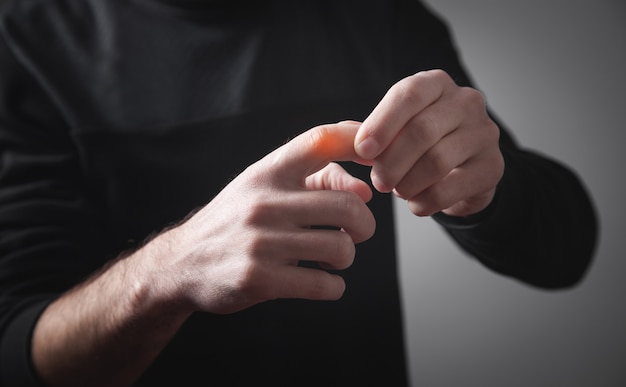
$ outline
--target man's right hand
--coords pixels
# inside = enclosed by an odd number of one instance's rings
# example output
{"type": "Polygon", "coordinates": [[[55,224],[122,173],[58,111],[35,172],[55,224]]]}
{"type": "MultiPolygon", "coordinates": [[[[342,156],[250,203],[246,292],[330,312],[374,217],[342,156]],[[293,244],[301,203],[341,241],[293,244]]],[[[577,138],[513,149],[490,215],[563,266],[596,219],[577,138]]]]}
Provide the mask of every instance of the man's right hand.
{"type": "Polygon", "coordinates": [[[249,167],[229,184],[207,205],[183,224],[161,235],[153,243],[167,244],[167,256],[158,256],[159,262],[149,262],[145,268],[161,279],[154,283],[169,285],[166,295],[188,304],[192,309],[216,313],[231,313],[264,301],[279,298],[300,298],[322,300],[336,300],[344,293],[345,283],[340,276],[321,270],[297,266],[300,260],[317,261],[323,268],[344,269],[351,265],[355,254],[354,244],[370,238],[375,231],[375,221],[366,204],[373,194],[366,183],[351,176],[337,164],[329,162],[358,159],[352,144],[360,123],[345,122],[316,127],[300,135],[249,167]],[[312,228],[312,226],[331,226],[336,229],[312,228]]]}
{"type": "Polygon", "coordinates": [[[40,317],[33,333],[32,348],[33,363],[40,377],[49,385],[67,385],[114,386],[129,385],[149,366],[192,312],[231,313],[264,301],[279,298],[298,298],[332,300],[341,297],[345,288],[343,278],[327,271],[297,266],[300,260],[318,261],[323,268],[343,269],[351,265],[355,252],[354,244],[367,239],[374,233],[375,221],[366,204],[373,194],[367,184],[351,176],[331,160],[357,160],[353,145],[359,123],[341,123],[313,128],[279,148],[248,168],[223,189],[212,201],[182,224],[160,234],[134,253],[119,260],[84,283],[67,292],[49,306],[40,317]],[[321,229],[310,226],[332,226],[336,229],[321,229]]]}

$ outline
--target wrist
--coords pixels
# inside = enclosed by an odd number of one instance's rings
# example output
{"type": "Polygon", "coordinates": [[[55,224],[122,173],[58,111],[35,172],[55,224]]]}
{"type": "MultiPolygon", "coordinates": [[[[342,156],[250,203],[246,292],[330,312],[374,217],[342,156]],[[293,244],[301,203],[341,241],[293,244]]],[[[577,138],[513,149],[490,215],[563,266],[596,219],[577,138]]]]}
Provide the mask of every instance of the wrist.
{"type": "Polygon", "coordinates": [[[129,385],[153,360],[179,329],[191,312],[168,290],[166,278],[156,264],[160,258],[160,246],[157,242],[148,244],[134,253],[119,259],[88,280],[64,294],[48,306],[37,322],[32,337],[32,361],[40,377],[49,384],[98,385],[129,385]]]}
{"type": "Polygon", "coordinates": [[[175,270],[172,265],[174,252],[170,241],[174,239],[171,230],[157,236],[127,259],[125,271],[127,276],[130,289],[131,299],[130,303],[131,307],[150,315],[168,316],[172,319],[172,323],[182,322],[195,311],[192,304],[186,300],[184,289],[184,278],[180,278],[180,271],[175,270]]]}

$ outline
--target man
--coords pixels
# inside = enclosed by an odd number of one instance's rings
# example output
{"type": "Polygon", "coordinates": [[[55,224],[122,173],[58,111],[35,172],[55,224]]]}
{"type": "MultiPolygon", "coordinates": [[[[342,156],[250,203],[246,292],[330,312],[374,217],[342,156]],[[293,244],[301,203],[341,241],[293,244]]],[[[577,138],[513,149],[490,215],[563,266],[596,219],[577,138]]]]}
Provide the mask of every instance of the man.
{"type": "Polygon", "coordinates": [[[407,385],[390,194],[406,199],[410,211],[419,216],[433,216],[461,245],[487,267],[535,286],[556,288],[575,285],[587,269],[595,239],[595,221],[589,200],[578,179],[562,165],[517,147],[507,132],[488,115],[483,97],[473,88],[457,57],[444,25],[418,2],[231,2],[192,0],[57,0],[9,0],[2,9],[1,94],[0,256],[0,378],[5,384],[94,385],[407,385]]]}

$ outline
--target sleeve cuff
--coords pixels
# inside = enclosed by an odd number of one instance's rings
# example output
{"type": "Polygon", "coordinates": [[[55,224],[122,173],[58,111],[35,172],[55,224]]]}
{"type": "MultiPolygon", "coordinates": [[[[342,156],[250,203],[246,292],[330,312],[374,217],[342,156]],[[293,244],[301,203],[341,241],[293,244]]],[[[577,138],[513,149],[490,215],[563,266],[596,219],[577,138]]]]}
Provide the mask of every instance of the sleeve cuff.
{"type": "Polygon", "coordinates": [[[500,195],[498,189],[496,192],[490,204],[484,209],[477,213],[462,217],[452,216],[446,214],[442,212],[438,212],[431,217],[441,225],[450,230],[469,230],[475,228],[488,221],[493,215],[497,207],[500,195]]]}
{"type": "Polygon", "coordinates": [[[31,356],[31,343],[32,333],[36,323],[42,313],[52,300],[47,300],[38,302],[25,309],[17,316],[12,321],[7,327],[0,343],[0,385],[8,387],[13,386],[43,386],[34,369],[31,356]]]}

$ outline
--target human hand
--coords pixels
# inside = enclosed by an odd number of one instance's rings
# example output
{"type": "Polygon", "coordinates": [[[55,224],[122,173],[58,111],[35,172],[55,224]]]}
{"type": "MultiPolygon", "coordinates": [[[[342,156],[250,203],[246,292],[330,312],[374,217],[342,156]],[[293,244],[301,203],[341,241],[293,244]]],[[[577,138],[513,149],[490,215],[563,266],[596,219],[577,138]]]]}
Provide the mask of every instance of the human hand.
{"type": "Polygon", "coordinates": [[[355,138],[355,148],[360,158],[370,160],[369,164],[373,166],[371,176],[374,187],[381,192],[393,192],[401,198],[408,200],[410,210],[416,215],[427,216],[440,211],[453,216],[466,216],[484,209],[492,201],[496,187],[504,171],[504,162],[498,146],[499,129],[487,114],[484,98],[477,90],[459,86],[442,70],[433,70],[418,73],[400,81],[392,87],[361,126],[355,138]]]}
{"type": "Polygon", "coordinates": [[[167,278],[168,294],[194,309],[217,313],[234,312],[264,301],[279,298],[298,298],[328,300],[338,299],[344,293],[345,283],[340,276],[321,270],[297,266],[300,260],[317,261],[323,268],[344,269],[352,264],[355,253],[355,244],[370,238],[375,231],[375,219],[365,203],[371,199],[372,192],[366,183],[351,176],[337,164],[328,162],[356,159],[353,143],[359,125],[351,122],[316,127],[302,134],[249,167],[229,184],[207,205],[181,225],[159,236],[161,246],[167,246],[168,257],[155,265],[166,272],[158,278],[167,278]],[[314,229],[314,225],[333,226],[342,230],[314,229]]]}

